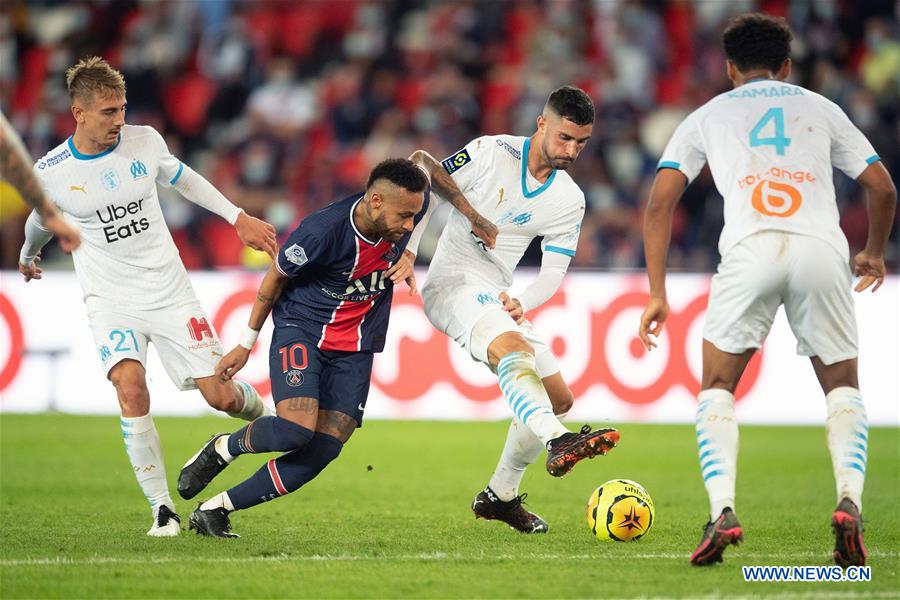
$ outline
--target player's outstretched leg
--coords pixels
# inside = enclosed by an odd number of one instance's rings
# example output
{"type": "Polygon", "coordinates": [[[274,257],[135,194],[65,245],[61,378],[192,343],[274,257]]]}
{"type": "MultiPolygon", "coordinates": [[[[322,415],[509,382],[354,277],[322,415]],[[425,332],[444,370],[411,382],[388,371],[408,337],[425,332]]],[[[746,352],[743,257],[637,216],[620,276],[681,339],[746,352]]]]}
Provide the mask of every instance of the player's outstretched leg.
{"type": "Polygon", "coordinates": [[[735,488],[739,433],[734,411],[734,396],[728,391],[716,388],[702,390],[698,396],[696,431],[701,473],[708,495],[710,506],[710,520],[714,522],[726,507],[733,508],[735,504],[735,488]]]}
{"type": "Polygon", "coordinates": [[[243,381],[236,380],[232,380],[231,384],[242,400],[242,408],[236,412],[228,412],[230,416],[247,421],[251,421],[264,416],[273,416],[275,413],[274,409],[264,403],[260,395],[252,385],[243,381]]]}
{"type": "Polygon", "coordinates": [[[518,495],[507,501],[501,500],[489,486],[476,496],[472,504],[472,510],[476,517],[488,520],[498,520],[523,533],[546,533],[548,529],[548,523],[537,515],[527,510],[522,506],[528,494],[518,495]]]}
{"type": "Polygon", "coordinates": [[[183,498],[188,499],[195,497],[199,493],[240,454],[298,450],[304,447],[313,436],[313,431],[283,418],[275,416],[267,416],[258,419],[232,434],[223,433],[213,436],[183,467],[178,478],[178,491],[183,498]]]}
{"type": "Polygon", "coordinates": [[[705,525],[701,541],[690,557],[691,564],[695,566],[707,566],[722,561],[722,555],[727,545],[735,545],[743,541],[743,530],[736,516],[730,507],[726,507],[715,520],[709,522],[705,525]]]}
{"type": "Polygon", "coordinates": [[[832,517],[832,527],[836,538],[833,556],[836,564],[844,568],[852,565],[857,566],[865,565],[867,554],[863,541],[863,523],[857,506],[848,498],[843,498],[838,505],[832,517]]]}
{"type": "Polygon", "coordinates": [[[293,492],[316,477],[325,467],[339,455],[343,447],[343,443],[335,437],[318,431],[305,447],[282,455],[276,459],[270,460],[251,477],[238,485],[202,503],[190,518],[190,528],[201,534],[217,537],[237,537],[230,529],[229,513],[248,508],[293,492]]]}
{"type": "Polygon", "coordinates": [[[558,477],[566,474],[582,459],[606,453],[618,443],[619,433],[612,429],[593,431],[587,426],[579,433],[570,432],[553,413],[551,402],[541,379],[536,371],[533,350],[520,334],[508,332],[496,338],[489,348],[489,356],[500,357],[496,362],[499,382],[503,395],[513,412],[547,448],[548,454],[546,468],[551,475],[558,477]]]}

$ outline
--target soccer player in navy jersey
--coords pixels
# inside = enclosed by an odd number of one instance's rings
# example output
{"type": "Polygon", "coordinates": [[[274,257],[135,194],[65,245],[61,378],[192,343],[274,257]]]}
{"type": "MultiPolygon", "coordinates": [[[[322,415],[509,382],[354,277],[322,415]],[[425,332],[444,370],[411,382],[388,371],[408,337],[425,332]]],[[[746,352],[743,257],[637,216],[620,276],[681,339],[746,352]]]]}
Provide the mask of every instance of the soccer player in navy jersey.
{"type": "MultiPolygon", "coordinates": [[[[374,353],[384,348],[394,283],[404,280],[415,290],[412,262],[405,253],[412,231],[428,209],[430,176],[436,191],[446,192],[446,179],[436,160],[423,160],[415,153],[418,164],[406,159],[389,159],[374,167],[364,192],[341,200],[307,217],[290,236],[261,283],[246,330],[239,345],[222,359],[216,370],[223,379],[230,379],[245,365],[260,328],[271,310],[275,327],[269,355],[272,392],[278,416],[260,418],[232,434],[217,434],[183,467],[178,480],[178,492],[186,499],[194,497],[238,455],[280,451],[285,453],[269,461],[250,478],[202,503],[190,518],[190,527],[207,536],[232,537],[229,512],[245,509],[289,493],[309,482],[337,457],[355,429],[361,425],[368,392],[374,353]]],[[[445,194],[455,206],[471,215],[473,230],[478,230],[480,216],[461,195],[445,194]]],[[[494,230],[478,231],[493,243],[494,230]]]]}

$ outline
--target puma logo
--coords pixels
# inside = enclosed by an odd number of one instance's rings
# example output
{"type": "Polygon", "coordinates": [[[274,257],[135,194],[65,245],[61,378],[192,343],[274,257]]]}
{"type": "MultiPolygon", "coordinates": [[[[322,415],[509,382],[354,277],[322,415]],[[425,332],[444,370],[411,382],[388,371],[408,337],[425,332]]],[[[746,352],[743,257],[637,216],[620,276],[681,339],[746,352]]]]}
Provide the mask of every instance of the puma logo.
{"type": "Polygon", "coordinates": [[[70,191],[81,191],[81,192],[86,194],[86,181],[80,186],[70,185],[70,191]]]}
{"type": "Polygon", "coordinates": [[[499,191],[499,198],[498,202],[496,206],[499,207],[499,206],[504,200],[505,188],[501,187],[499,191]]]}

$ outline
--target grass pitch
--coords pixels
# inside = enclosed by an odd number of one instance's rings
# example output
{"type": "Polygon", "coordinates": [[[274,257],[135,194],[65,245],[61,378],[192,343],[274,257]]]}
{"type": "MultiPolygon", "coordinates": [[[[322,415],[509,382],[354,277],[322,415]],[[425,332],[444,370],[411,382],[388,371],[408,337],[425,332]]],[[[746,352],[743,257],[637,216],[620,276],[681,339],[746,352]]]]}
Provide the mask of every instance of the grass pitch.
{"type": "MultiPolygon", "coordinates": [[[[2,415],[0,425],[0,598],[57,598],[488,597],[779,596],[798,597],[896,597],[900,592],[900,429],[871,429],[865,508],[872,581],[863,583],[744,583],[741,565],[829,565],[833,539],[829,528],[835,489],[823,428],[742,427],[737,511],[745,528],[746,543],[726,552],[724,564],[702,569],[689,567],[688,556],[698,541],[707,511],[691,426],[621,425],[622,442],[609,456],[583,462],[562,480],[553,479],[537,464],[528,471],[522,489],[529,493],[527,505],[550,522],[549,535],[524,536],[496,522],[475,521],[468,504],[487,481],[504,442],[506,423],[368,422],[320,478],[291,496],[233,515],[237,540],[204,539],[186,531],[175,539],[153,539],[144,535],[151,519],[123,450],[117,417],[34,416],[2,415]],[[611,478],[630,478],[642,483],[654,498],[657,516],[650,534],[634,544],[598,543],[587,530],[583,509],[593,488],[611,478]]],[[[235,420],[158,418],[172,493],[180,466],[211,433],[240,426],[235,420]]],[[[263,457],[243,456],[208,488],[211,495],[245,478],[262,463],[263,457]]],[[[178,501],[178,510],[185,524],[194,502],[178,501]]]]}

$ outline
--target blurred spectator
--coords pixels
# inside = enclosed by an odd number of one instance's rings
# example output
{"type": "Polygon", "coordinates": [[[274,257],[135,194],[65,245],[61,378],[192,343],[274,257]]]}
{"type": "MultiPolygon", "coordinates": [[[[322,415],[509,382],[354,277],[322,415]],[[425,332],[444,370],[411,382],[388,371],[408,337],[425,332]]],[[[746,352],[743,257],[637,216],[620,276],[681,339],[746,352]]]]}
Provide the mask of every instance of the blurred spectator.
{"type": "MultiPolygon", "coordinates": [[[[81,55],[100,53],[122,69],[127,78],[130,121],[150,123],[165,133],[168,144],[248,211],[271,220],[281,231],[325,204],[361,188],[371,166],[388,156],[406,156],[419,146],[442,158],[480,134],[530,134],[549,90],[565,82],[581,86],[593,96],[598,113],[592,140],[571,174],[586,193],[587,210],[575,265],[586,268],[631,269],[642,267],[641,213],[659,154],[677,124],[693,109],[729,87],[718,36],[732,14],[758,9],[787,17],[795,33],[793,81],[838,102],[873,143],[895,178],[900,172],[897,123],[900,47],[894,1],[840,2],[836,0],[523,0],[390,1],[384,0],[198,0],[174,2],[166,0],[7,0],[0,15],[0,104],[37,156],[62,141],[73,130],[62,72],[81,55]]],[[[688,189],[674,217],[672,267],[703,272],[715,268],[723,205],[706,170],[688,189]]],[[[247,258],[218,236],[215,221],[176,198],[164,198],[164,210],[189,268],[247,265],[247,258]]],[[[864,245],[867,229],[865,205],[857,184],[835,173],[842,224],[853,249],[864,245]]],[[[15,203],[3,201],[2,268],[13,268],[21,235],[15,203]]],[[[900,269],[900,252],[895,242],[886,260],[893,273],[900,269]]],[[[536,265],[541,253],[532,247],[524,261],[536,265]]],[[[422,241],[424,256],[434,239],[422,241]]]]}

